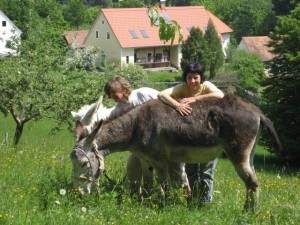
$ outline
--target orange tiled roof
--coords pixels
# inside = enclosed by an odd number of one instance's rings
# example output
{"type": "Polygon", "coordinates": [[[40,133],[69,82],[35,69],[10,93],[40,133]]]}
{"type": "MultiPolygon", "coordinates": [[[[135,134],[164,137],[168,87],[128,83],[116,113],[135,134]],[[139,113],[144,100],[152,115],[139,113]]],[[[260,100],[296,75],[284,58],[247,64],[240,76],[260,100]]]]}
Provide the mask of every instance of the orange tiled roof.
{"type": "Polygon", "coordinates": [[[75,30],[73,31],[66,31],[65,34],[65,38],[68,44],[70,45],[74,42],[77,43],[79,49],[84,47],[84,41],[89,31],[90,30],[75,30]]]}
{"type": "MultiPolygon", "coordinates": [[[[131,47],[163,46],[165,44],[159,39],[158,32],[159,27],[155,26],[151,27],[150,20],[148,16],[146,8],[113,8],[109,9],[102,9],[101,11],[108,22],[122,48],[131,47]],[[140,30],[145,30],[149,38],[143,38],[140,30]],[[129,31],[131,30],[135,31],[137,38],[133,38],[129,31]]],[[[194,26],[200,28],[204,32],[207,26],[209,19],[211,19],[216,28],[216,29],[220,36],[221,33],[229,33],[233,31],[232,29],[215,16],[208,11],[202,6],[188,6],[186,7],[167,7],[163,10],[159,9],[159,14],[167,14],[170,19],[178,22],[183,31],[184,40],[188,37],[189,33],[188,29],[194,26]]],[[[178,44],[178,38],[175,37],[174,44],[178,44]]]]}
{"type": "Polygon", "coordinates": [[[268,61],[272,60],[275,56],[273,53],[269,52],[270,50],[270,48],[266,45],[269,43],[270,39],[268,36],[256,36],[252,37],[242,37],[242,40],[247,48],[249,53],[255,54],[259,56],[260,57],[262,61],[268,61]]]}

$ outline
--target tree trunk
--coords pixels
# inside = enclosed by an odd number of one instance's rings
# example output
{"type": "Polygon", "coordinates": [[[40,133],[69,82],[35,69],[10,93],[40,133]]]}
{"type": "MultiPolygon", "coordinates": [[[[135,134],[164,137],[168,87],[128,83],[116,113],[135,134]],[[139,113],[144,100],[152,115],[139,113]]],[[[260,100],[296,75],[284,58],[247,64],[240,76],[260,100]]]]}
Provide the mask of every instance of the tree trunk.
{"type": "Polygon", "coordinates": [[[24,123],[20,122],[22,123],[17,123],[17,124],[14,137],[13,145],[16,146],[17,146],[17,145],[19,142],[20,138],[21,138],[24,126],[24,123]]]}

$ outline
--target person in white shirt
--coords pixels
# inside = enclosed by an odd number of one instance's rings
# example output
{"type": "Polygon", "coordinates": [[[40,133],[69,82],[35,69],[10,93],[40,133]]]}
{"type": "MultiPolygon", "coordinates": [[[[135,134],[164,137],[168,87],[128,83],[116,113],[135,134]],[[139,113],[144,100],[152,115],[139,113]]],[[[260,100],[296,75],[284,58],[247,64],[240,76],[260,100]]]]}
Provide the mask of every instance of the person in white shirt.
{"type": "MultiPolygon", "coordinates": [[[[123,77],[117,76],[107,82],[104,88],[104,91],[107,96],[112,99],[118,104],[111,108],[107,108],[102,105],[102,95],[101,98],[101,103],[99,107],[98,103],[99,101],[90,105],[84,106],[77,112],[71,112],[72,116],[76,119],[81,121],[85,128],[90,132],[92,128],[95,123],[101,120],[105,120],[110,118],[114,118],[130,110],[135,107],[144,103],[149,100],[153,99],[157,99],[158,91],[154,89],[147,87],[143,87],[133,90],[129,81],[123,77]]],[[[141,194],[141,184],[142,178],[146,190],[151,188],[153,180],[153,174],[152,167],[149,162],[144,161],[141,163],[139,159],[130,153],[127,163],[127,174],[129,186],[132,193],[136,193],[141,194]]]]}

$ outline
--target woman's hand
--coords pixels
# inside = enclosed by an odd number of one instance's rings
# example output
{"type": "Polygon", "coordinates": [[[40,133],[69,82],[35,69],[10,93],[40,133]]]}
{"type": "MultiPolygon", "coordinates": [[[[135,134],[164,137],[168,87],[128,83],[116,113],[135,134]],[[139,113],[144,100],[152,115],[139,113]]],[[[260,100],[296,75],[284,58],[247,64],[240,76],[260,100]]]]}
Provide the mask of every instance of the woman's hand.
{"type": "Polygon", "coordinates": [[[176,106],[176,110],[183,116],[185,116],[191,114],[192,110],[192,109],[188,103],[180,103],[176,106]]]}

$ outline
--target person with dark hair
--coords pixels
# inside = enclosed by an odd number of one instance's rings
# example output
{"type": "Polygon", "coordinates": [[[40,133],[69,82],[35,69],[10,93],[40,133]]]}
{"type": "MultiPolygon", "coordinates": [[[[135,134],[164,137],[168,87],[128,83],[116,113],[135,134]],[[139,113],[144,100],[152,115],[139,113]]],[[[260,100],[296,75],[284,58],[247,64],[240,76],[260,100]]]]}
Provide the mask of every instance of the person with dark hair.
{"type": "MultiPolygon", "coordinates": [[[[192,113],[192,109],[190,103],[203,100],[209,98],[224,98],[224,93],[212,83],[208,81],[206,81],[204,76],[205,70],[204,66],[198,63],[191,63],[185,67],[182,76],[183,83],[179,84],[175,86],[162,91],[158,94],[158,98],[165,103],[169,105],[179,112],[182,116],[186,116],[192,113]]],[[[214,171],[217,163],[217,159],[216,159],[205,164],[186,164],[186,172],[188,176],[189,182],[192,189],[192,195],[199,194],[199,192],[195,191],[199,183],[200,185],[199,189],[201,198],[202,202],[212,202],[214,171]]]]}

